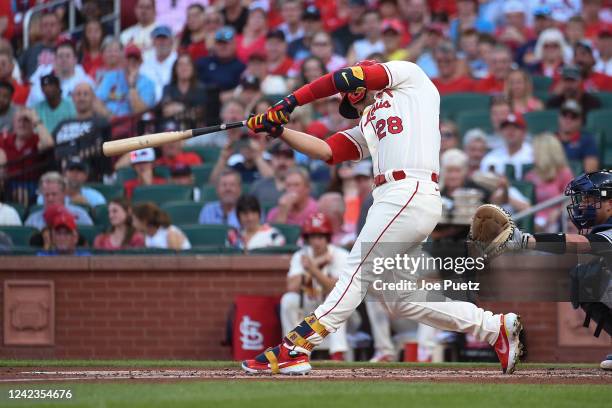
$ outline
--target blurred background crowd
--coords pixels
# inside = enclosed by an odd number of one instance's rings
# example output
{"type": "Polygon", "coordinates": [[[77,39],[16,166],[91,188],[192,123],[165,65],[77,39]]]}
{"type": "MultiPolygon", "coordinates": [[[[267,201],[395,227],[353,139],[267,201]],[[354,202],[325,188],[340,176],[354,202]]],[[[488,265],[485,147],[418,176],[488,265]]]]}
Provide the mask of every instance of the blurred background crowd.
{"type": "MultiPolygon", "coordinates": [[[[441,189],[445,204],[444,220],[432,235],[436,239],[464,238],[469,217],[476,203],[493,202],[518,215],[523,229],[552,232],[568,228],[560,195],[573,175],[612,165],[612,2],[603,0],[340,0],[336,1],[278,0],[123,0],[70,1],[8,0],[0,4],[0,157],[2,245],[15,251],[88,254],[97,251],[261,251],[294,252],[303,241],[301,226],[316,212],[330,218],[332,243],[349,249],[371,204],[372,170],[370,161],[330,166],[302,155],[282,143],[248,135],[246,129],[229,130],[109,159],[100,154],[103,141],[159,131],[176,130],[241,120],[264,111],[283,96],[325,74],[363,59],[414,61],[429,75],[441,94],[441,189]]],[[[324,138],[357,123],[339,116],[337,96],[297,109],[288,126],[324,138]]]]}

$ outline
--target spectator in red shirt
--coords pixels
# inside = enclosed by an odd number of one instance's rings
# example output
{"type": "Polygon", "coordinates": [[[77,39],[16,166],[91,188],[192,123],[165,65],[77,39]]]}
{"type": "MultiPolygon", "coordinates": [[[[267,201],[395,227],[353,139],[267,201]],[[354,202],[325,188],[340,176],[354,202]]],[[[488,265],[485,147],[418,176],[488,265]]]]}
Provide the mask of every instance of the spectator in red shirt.
{"type": "Polygon", "coordinates": [[[108,215],[110,227],[106,232],[96,236],[93,246],[95,249],[112,250],[131,248],[140,248],[145,246],[144,236],[140,232],[136,231],[132,224],[131,207],[128,201],[124,198],[115,198],[110,201],[108,207],[108,215]]]}
{"type": "Polygon", "coordinates": [[[130,162],[137,175],[137,178],[128,180],[124,183],[124,188],[125,194],[128,199],[131,199],[135,187],[145,185],[166,184],[166,179],[155,177],[153,171],[155,159],[155,152],[153,148],[146,148],[140,150],[134,151],[130,153],[130,162]]]}
{"type": "Polygon", "coordinates": [[[547,109],[559,109],[567,100],[576,100],[586,116],[590,110],[601,108],[601,101],[595,96],[585,91],[582,77],[580,69],[575,66],[567,66],[562,69],[561,79],[555,87],[555,89],[559,93],[550,97],[546,104],[547,109]]]}
{"type": "Polygon", "coordinates": [[[265,45],[267,29],[267,19],[265,10],[260,7],[256,7],[249,10],[248,18],[242,34],[238,34],[236,37],[236,53],[238,58],[245,63],[248,61],[250,55],[255,52],[264,49],[265,45]]]}
{"type": "Polygon", "coordinates": [[[523,70],[517,69],[512,71],[507,77],[504,92],[511,104],[512,110],[516,113],[523,114],[529,112],[543,109],[543,103],[537,98],[533,96],[533,87],[530,76],[523,70]]]}
{"type": "Polygon", "coordinates": [[[0,36],[10,40],[12,39],[14,32],[14,25],[13,20],[14,18],[12,10],[12,2],[9,1],[0,3],[0,36]]]}
{"type": "Polygon", "coordinates": [[[491,64],[489,68],[489,75],[483,79],[477,82],[475,88],[477,92],[490,93],[501,93],[503,92],[506,79],[511,71],[513,62],[510,50],[505,46],[499,45],[493,49],[491,57],[491,64]]]}
{"type": "Polygon", "coordinates": [[[26,108],[22,108],[13,116],[13,133],[5,134],[0,140],[0,150],[2,150],[8,163],[7,168],[9,175],[20,172],[30,167],[36,167],[37,158],[36,153],[45,150],[54,146],[54,141],[47,129],[43,125],[35,111],[26,108]]]}
{"type": "MultiPolygon", "coordinates": [[[[200,58],[208,55],[208,50],[206,24],[207,18],[210,22],[210,17],[206,16],[204,7],[200,4],[194,3],[187,8],[187,17],[185,26],[179,37],[179,49],[184,52],[188,53],[194,61],[200,58]]],[[[215,18],[221,23],[218,28],[222,27],[222,17],[219,13],[215,18]]]]}
{"type": "Polygon", "coordinates": [[[15,104],[24,105],[27,99],[29,92],[29,85],[23,85],[16,80],[13,76],[14,64],[12,55],[9,50],[0,50],[0,80],[11,83],[14,89],[12,100],[15,104]]]}
{"type": "Polygon", "coordinates": [[[588,92],[608,92],[612,91],[612,77],[598,72],[594,71],[594,67],[596,62],[593,53],[593,48],[590,42],[586,41],[579,41],[574,48],[574,63],[580,68],[583,78],[584,90],[588,92]]]}
{"type": "Polygon", "coordinates": [[[163,165],[172,168],[178,165],[196,166],[202,164],[202,161],[199,155],[193,152],[187,152],[183,151],[183,141],[175,141],[177,142],[168,143],[161,146],[161,157],[156,160],[155,165],[163,165]]]}
{"type": "Polygon", "coordinates": [[[267,217],[267,221],[271,223],[284,223],[298,225],[302,225],[307,218],[316,212],[318,208],[316,200],[310,196],[311,191],[310,178],[308,173],[304,170],[299,168],[295,168],[287,171],[285,178],[285,191],[278,201],[278,205],[270,210],[267,217]]]}
{"type": "Polygon", "coordinates": [[[90,77],[95,78],[96,76],[96,71],[104,65],[102,53],[102,44],[104,36],[103,26],[99,20],[90,20],[85,23],[84,30],[84,35],[80,47],[80,53],[81,63],[85,71],[90,77]]]}
{"type": "Polygon", "coordinates": [[[604,22],[600,17],[600,13],[602,10],[602,0],[582,0],[582,11],[581,15],[585,25],[585,37],[594,40],[602,30],[603,31],[612,29],[612,25],[608,22],[604,22]]]}
{"type": "Polygon", "coordinates": [[[266,37],[265,50],[267,55],[268,71],[271,75],[287,76],[289,71],[295,62],[288,56],[287,52],[288,46],[286,42],[284,33],[280,30],[273,30],[268,33],[266,37]]]}
{"type": "Polygon", "coordinates": [[[433,54],[438,70],[438,77],[431,79],[441,95],[460,92],[468,92],[472,90],[475,84],[473,80],[465,74],[467,70],[465,66],[465,62],[458,60],[455,50],[451,42],[441,44],[435,49],[433,54]]]}

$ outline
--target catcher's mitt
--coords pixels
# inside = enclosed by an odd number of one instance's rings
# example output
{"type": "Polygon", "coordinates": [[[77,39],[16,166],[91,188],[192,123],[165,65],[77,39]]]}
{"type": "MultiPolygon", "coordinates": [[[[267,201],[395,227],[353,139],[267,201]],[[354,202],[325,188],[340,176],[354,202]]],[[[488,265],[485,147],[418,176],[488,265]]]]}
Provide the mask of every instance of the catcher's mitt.
{"type": "Polygon", "coordinates": [[[518,231],[509,213],[499,206],[491,204],[484,204],[479,207],[474,215],[468,237],[471,250],[473,256],[481,256],[487,259],[491,259],[501,254],[508,247],[508,243],[512,240],[514,235],[518,231]]]}

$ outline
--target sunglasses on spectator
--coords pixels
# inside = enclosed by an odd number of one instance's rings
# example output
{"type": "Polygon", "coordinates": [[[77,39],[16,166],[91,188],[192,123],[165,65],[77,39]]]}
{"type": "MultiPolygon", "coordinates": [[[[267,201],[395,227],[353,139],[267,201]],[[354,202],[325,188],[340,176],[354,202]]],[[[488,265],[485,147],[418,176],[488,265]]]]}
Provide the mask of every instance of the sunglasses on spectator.
{"type": "Polygon", "coordinates": [[[556,43],[546,43],[543,45],[545,49],[546,48],[559,48],[560,46],[560,44],[555,42],[556,43]]]}
{"type": "Polygon", "coordinates": [[[455,136],[454,132],[446,131],[445,132],[441,132],[441,136],[444,138],[454,138],[455,136]]]}
{"type": "Polygon", "coordinates": [[[313,46],[322,47],[330,46],[331,44],[327,42],[313,42],[312,44],[313,46]]]}
{"type": "Polygon", "coordinates": [[[561,116],[567,118],[574,120],[580,119],[580,115],[574,112],[566,111],[565,112],[561,112],[561,116]]]}

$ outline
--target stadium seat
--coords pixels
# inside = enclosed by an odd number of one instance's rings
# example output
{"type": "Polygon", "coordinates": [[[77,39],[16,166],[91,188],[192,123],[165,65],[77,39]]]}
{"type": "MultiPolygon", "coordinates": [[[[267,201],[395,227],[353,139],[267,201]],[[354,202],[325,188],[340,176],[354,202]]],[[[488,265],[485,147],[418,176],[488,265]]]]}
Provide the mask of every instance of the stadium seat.
{"type": "Polygon", "coordinates": [[[201,187],[201,192],[200,201],[205,203],[218,200],[217,191],[216,193],[216,188],[214,185],[206,184],[201,187]]]}
{"type": "Polygon", "coordinates": [[[15,246],[29,246],[29,243],[32,236],[39,231],[35,228],[27,226],[1,226],[0,230],[9,236],[15,246]]]}
{"type": "Polygon", "coordinates": [[[22,222],[25,221],[26,208],[23,204],[16,202],[7,202],[6,205],[8,205],[14,208],[17,212],[22,222]]]}
{"type": "Polygon", "coordinates": [[[524,118],[527,123],[527,128],[530,134],[535,135],[545,132],[556,132],[558,127],[558,110],[543,110],[541,111],[537,111],[529,112],[524,115],[524,118]]]}
{"type": "Polygon", "coordinates": [[[468,130],[478,128],[482,130],[486,133],[491,133],[493,128],[490,119],[490,114],[488,110],[467,110],[458,114],[456,120],[460,136],[463,140],[465,134],[468,130]]]}
{"type": "Polygon", "coordinates": [[[153,172],[154,172],[154,176],[167,179],[170,178],[171,174],[170,168],[166,166],[162,165],[157,165],[159,166],[155,166],[153,172]]]}
{"type": "Polygon", "coordinates": [[[99,227],[94,225],[95,226],[81,225],[77,225],[77,229],[80,235],[86,240],[89,245],[89,246],[93,246],[94,241],[96,236],[102,232],[103,232],[102,228],[99,227]]]}
{"type": "Polygon", "coordinates": [[[212,172],[214,167],[214,163],[207,164],[200,165],[194,166],[190,166],[194,177],[194,184],[199,185],[208,184],[210,175],[212,172]]]}
{"type": "Polygon", "coordinates": [[[612,123],[610,119],[612,118],[612,109],[598,109],[589,112],[586,123],[586,129],[592,132],[601,131],[605,132],[609,135],[612,135],[612,123]]]}
{"type": "MultiPolygon", "coordinates": [[[[535,186],[531,182],[523,181],[513,181],[511,185],[516,188],[527,198],[528,198],[531,204],[535,204],[536,201],[535,196],[535,186]]],[[[526,231],[533,232],[534,228],[534,217],[533,215],[519,221],[518,224],[519,228],[526,231]]]]}
{"type": "Polygon", "coordinates": [[[577,176],[583,173],[583,166],[582,161],[578,160],[569,160],[568,164],[574,176],[577,176]]]}
{"type": "Polygon", "coordinates": [[[459,113],[469,110],[488,110],[490,103],[490,96],[485,94],[473,93],[456,93],[443,96],[441,99],[440,108],[440,117],[445,119],[456,120],[459,113]]]}
{"type": "Polygon", "coordinates": [[[598,97],[600,100],[602,104],[601,108],[604,109],[612,109],[612,92],[599,92],[594,94],[594,96],[598,97]]]}
{"type": "MultiPolygon", "coordinates": [[[[135,170],[131,167],[123,167],[116,170],[116,183],[122,186],[125,181],[133,179],[137,177],[135,170]]],[[[168,179],[170,176],[170,169],[166,166],[156,166],[153,171],[155,177],[158,177],[168,179]]]]}
{"type": "Polygon", "coordinates": [[[132,202],[135,203],[151,201],[160,206],[165,203],[172,201],[189,201],[192,197],[192,187],[183,185],[165,184],[159,185],[137,186],[134,190],[132,198],[132,202]]]}
{"type": "Polygon", "coordinates": [[[297,245],[283,245],[285,246],[271,247],[257,248],[248,252],[254,254],[292,254],[296,252],[296,251],[300,249],[297,245]]]}
{"type": "Polygon", "coordinates": [[[220,225],[207,224],[203,225],[186,225],[181,227],[181,229],[187,236],[192,246],[208,246],[213,245],[224,246],[227,240],[227,235],[229,227],[225,225],[220,225]]]}
{"type": "Polygon", "coordinates": [[[93,220],[95,225],[105,229],[110,226],[110,222],[108,216],[108,204],[102,204],[94,207],[93,212],[93,220]]]}
{"type": "Polygon", "coordinates": [[[198,220],[203,204],[199,202],[187,201],[176,201],[163,204],[161,208],[169,214],[172,223],[176,225],[197,224],[198,220]]]}
{"type": "Polygon", "coordinates": [[[205,245],[203,246],[195,246],[188,250],[181,251],[177,254],[184,255],[191,255],[195,254],[202,255],[231,255],[240,254],[244,252],[238,248],[222,246],[214,245],[205,245]]]}
{"type": "Polygon", "coordinates": [[[115,184],[89,183],[85,185],[96,190],[104,196],[107,201],[109,201],[114,198],[121,197],[124,195],[123,185],[115,184]]]}
{"type": "Polygon", "coordinates": [[[215,146],[186,146],[183,151],[190,152],[194,152],[199,155],[202,160],[204,164],[214,164],[218,159],[221,149],[215,146]]]}
{"type": "Polygon", "coordinates": [[[552,78],[545,76],[535,75],[531,77],[534,91],[541,91],[548,92],[552,83],[552,78]]]}
{"type": "Polygon", "coordinates": [[[298,225],[287,224],[275,223],[271,225],[279,230],[285,238],[287,244],[295,245],[301,233],[301,229],[298,225]]]}

